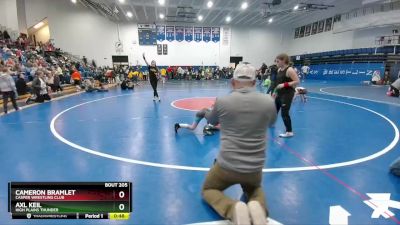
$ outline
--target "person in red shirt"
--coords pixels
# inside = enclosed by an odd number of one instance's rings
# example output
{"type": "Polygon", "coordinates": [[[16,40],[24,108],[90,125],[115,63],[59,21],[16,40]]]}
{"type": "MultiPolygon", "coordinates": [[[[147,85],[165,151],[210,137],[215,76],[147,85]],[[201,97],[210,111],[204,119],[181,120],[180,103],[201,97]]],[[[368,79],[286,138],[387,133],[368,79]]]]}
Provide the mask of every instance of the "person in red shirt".
{"type": "Polygon", "coordinates": [[[77,88],[78,92],[80,90],[81,80],[81,75],[79,71],[75,68],[73,68],[73,73],[71,75],[71,79],[73,80],[74,84],[77,88]]]}

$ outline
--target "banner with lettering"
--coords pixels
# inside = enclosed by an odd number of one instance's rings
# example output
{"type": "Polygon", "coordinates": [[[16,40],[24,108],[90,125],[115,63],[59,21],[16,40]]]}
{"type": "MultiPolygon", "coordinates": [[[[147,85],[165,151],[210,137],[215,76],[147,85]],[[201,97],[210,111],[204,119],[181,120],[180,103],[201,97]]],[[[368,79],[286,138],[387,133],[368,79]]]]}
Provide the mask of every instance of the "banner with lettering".
{"type": "Polygon", "coordinates": [[[220,27],[213,27],[212,30],[212,41],[216,43],[220,41],[220,27]]]}
{"type": "Polygon", "coordinates": [[[184,27],[182,26],[176,26],[175,29],[175,40],[179,42],[180,42],[184,40],[184,27]]]}
{"type": "MultiPolygon", "coordinates": [[[[355,63],[353,64],[330,64],[310,65],[310,69],[309,73],[306,78],[307,79],[323,80],[346,81],[353,81],[357,82],[364,81],[370,81],[373,75],[379,75],[383,78],[384,68],[384,63],[355,63]]],[[[300,65],[298,69],[300,71],[300,65]]]]}
{"type": "Polygon", "coordinates": [[[157,40],[161,42],[165,40],[166,33],[165,32],[165,26],[163,25],[157,25],[157,40]]]}
{"type": "Polygon", "coordinates": [[[202,27],[194,27],[194,40],[197,42],[201,42],[202,40],[202,27]]]}
{"type": "Polygon", "coordinates": [[[170,42],[174,41],[175,37],[175,26],[166,26],[166,40],[170,41],[170,42]]]}
{"type": "Polygon", "coordinates": [[[193,27],[185,27],[185,41],[189,42],[193,41],[193,27]]]}
{"type": "Polygon", "coordinates": [[[211,40],[211,27],[203,27],[203,41],[206,42],[210,42],[211,40]]]}

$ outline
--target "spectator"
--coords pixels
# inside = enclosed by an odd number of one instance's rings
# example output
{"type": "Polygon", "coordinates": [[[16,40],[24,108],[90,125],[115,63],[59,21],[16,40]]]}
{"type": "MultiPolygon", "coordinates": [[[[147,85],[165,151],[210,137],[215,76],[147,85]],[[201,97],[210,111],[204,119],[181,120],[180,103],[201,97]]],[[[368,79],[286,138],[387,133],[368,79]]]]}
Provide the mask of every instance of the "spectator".
{"type": "Polygon", "coordinates": [[[165,68],[162,68],[160,72],[161,74],[162,83],[165,84],[166,80],[167,72],[165,68]]]}
{"type": "Polygon", "coordinates": [[[5,30],[3,33],[3,38],[7,41],[9,41],[11,38],[8,32],[5,30]]]}
{"type": "Polygon", "coordinates": [[[52,71],[53,77],[53,87],[52,91],[55,92],[62,92],[63,90],[61,86],[61,81],[60,76],[56,70],[54,70],[52,71]]]}
{"type": "Polygon", "coordinates": [[[73,83],[76,87],[78,92],[79,91],[82,89],[80,88],[81,82],[81,78],[82,80],[80,72],[74,67],[73,69],[73,73],[71,74],[71,78],[73,81],[73,83]]]}
{"type": "Polygon", "coordinates": [[[5,114],[9,113],[8,112],[8,100],[10,97],[13,106],[16,111],[20,110],[19,109],[16,101],[17,95],[18,97],[17,91],[14,80],[13,79],[9,73],[7,67],[3,67],[1,68],[0,77],[0,92],[2,93],[3,103],[3,109],[5,114]]]}
{"type": "Polygon", "coordinates": [[[178,67],[177,71],[178,75],[179,79],[178,77],[179,80],[183,79],[183,75],[185,71],[184,71],[182,67],[178,67]]]}
{"type": "Polygon", "coordinates": [[[372,76],[371,83],[375,85],[378,85],[382,83],[381,79],[380,72],[381,71],[378,70],[374,71],[374,72],[372,76]]]}
{"type": "Polygon", "coordinates": [[[28,98],[26,102],[28,104],[32,101],[39,102],[37,103],[42,103],[46,100],[50,102],[51,98],[48,93],[48,88],[45,81],[44,73],[41,71],[37,71],[37,74],[35,78],[32,83],[32,84],[34,95],[35,98],[28,98]]]}
{"type": "Polygon", "coordinates": [[[390,75],[388,70],[386,70],[384,74],[383,83],[383,85],[387,85],[390,84],[390,75]]]}
{"type": "Polygon", "coordinates": [[[16,87],[18,95],[24,95],[28,93],[29,92],[27,84],[24,78],[24,76],[25,75],[21,74],[18,77],[17,81],[16,79],[16,87]]]}

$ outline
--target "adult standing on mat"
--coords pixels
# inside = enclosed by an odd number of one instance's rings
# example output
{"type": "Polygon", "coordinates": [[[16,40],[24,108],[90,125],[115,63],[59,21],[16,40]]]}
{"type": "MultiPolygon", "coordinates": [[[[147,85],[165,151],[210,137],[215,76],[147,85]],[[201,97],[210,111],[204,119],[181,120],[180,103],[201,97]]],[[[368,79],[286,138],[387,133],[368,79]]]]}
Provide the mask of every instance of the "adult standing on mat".
{"type": "Polygon", "coordinates": [[[239,64],[235,71],[231,82],[233,90],[228,96],[217,98],[214,106],[209,115],[208,121],[213,125],[220,124],[221,138],[221,148],[215,164],[208,173],[202,189],[202,195],[205,201],[221,216],[232,221],[235,224],[245,225],[249,224],[267,224],[266,216],[268,215],[265,200],[264,192],[261,186],[262,180],[262,170],[265,162],[266,140],[267,127],[271,126],[275,122],[277,115],[274,102],[271,96],[257,92],[255,87],[256,81],[256,70],[253,66],[246,64],[239,64]],[[231,186],[236,184],[240,184],[248,201],[246,205],[244,202],[234,200],[224,195],[223,191],[231,186]]]}
{"type": "Polygon", "coordinates": [[[277,67],[278,65],[278,71],[276,79],[276,94],[275,101],[277,112],[281,110],[281,114],[284,124],[286,128],[286,132],[280,135],[281,138],[288,138],[294,136],[290,114],[290,110],[293,98],[294,98],[296,85],[299,84],[299,80],[298,76],[296,72],[293,68],[289,66],[290,60],[288,54],[281,54],[276,57],[277,67]]]}
{"type": "Polygon", "coordinates": [[[8,68],[6,67],[1,67],[0,70],[0,93],[2,94],[3,102],[3,109],[5,114],[9,113],[8,112],[8,100],[10,97],[13,106],[16,111],[20,110],[19,109],[16,100],[18,96],[16,86],[14,81],[9,72],[8,68]]]}
{"type": "Polygon", "coordinates": [[[153,101],[159,101],[160,103],[161,99],[159,97],[157,90],[158,76],[158,69],[154,60],[151,61],[151,64],[148,63],[145,57],[145,55],[143,52],[143,58],[148,67],[149,75],[149,77],[150,83],[153,89],[154,93],[153,101]]]}

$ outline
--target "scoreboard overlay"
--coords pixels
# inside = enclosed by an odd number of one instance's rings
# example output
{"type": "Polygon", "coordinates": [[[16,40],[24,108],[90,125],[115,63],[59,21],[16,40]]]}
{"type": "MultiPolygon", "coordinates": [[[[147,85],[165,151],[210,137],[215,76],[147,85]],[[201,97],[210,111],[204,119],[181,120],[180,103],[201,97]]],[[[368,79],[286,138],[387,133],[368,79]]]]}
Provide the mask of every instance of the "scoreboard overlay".
{"type": "Polygon", "coordinates": [[[8,185],[8,210],[11,214],[13,219],[128,219],[132,208],[132,182],[10,182],[8,185]]]}

